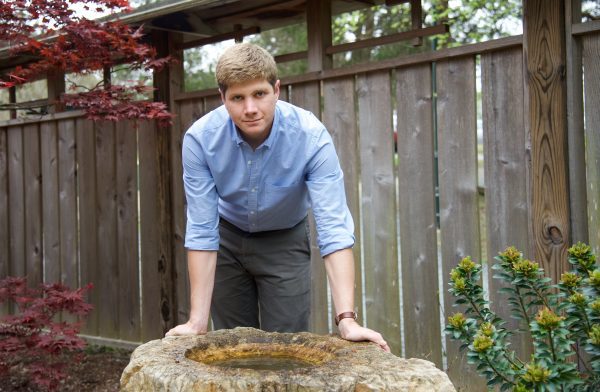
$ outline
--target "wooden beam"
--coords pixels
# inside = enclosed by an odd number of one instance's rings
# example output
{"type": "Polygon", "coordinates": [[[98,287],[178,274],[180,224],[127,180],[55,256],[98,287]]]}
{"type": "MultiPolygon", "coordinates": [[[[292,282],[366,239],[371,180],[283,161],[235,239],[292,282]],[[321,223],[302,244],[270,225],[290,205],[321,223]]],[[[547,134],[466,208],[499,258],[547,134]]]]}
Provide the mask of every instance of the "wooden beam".
{"type": "Polygon", "coordinates": [[[393,43],[414,38],[446,33],[448,30],[448,25],[442,24],[435,26],[388,35],[349,43],[331,46],[326,49],[326,53],[331,54],[348,51],[369,47],[393,43]]]}
{"type": "Polygon", "coordinates": [[[167,28],[163,27],[155,26],[148,24],[150,25],[144,25],[144,29],[147,30],[156,30],[170,32],[175,33],[179,33],[196,37],[202,38],[206,38],[211,36],[211,35],[203,33],[191,32],[178,29],[167,28]]]}
{"type": "Polygon", "coordinates": [[[178,44],[177,49],[187,49],[215,43],[223,41],[230,39],[235,39],[237,40],[245,36],[260,33],[260,28],[257,26],[252,27],[212,36],[211,37],[203,38],[178,44]]]}
{"type": "Polygon", "coordinates": [[[63,106],[60,100],[63,93],[65,93],[65,74],[63,71],[54,70],[47,72],[47,81],[48,101],[50,105],[47,110],[52,113],[59,112],[63,111],[63,106]]]}
{"type": "Polygon", "coordinates": [[[296,52],[280,55],[274,56],[274,58],[277,63],[281,63],[298,60],[305,59],[308,57],[308,51],[298,51],[300,52],[296,52]]]}
{"type": "MultiPolygon", "coordinates": [[[[15,104],[16,102],[16,86],[15,88],[14,86],[9,88],[9,103],[11,104],[15,104]]],[[[10,110],[10,119],[16,119],[17,117],[17,111],[15,110],[10,110]]]]}
{"type": "Polygon", "coordinates": [[[108,89],[112,83],[111,68],[105,66],[103,69],[103,84],[105,89],[108,89]]]}
{"type": "MultiPolygon", "coordinates": [[[[417,30],[422,28],[422,7],[421,0],[410,0],[411,8],[411,24],[412,30],[417,30]]],[[[413,38],[411,42],[413,46],[418,46],[422,45],[423,41],[421,36],[413,38]]]]}
{"type": "Polygon", "coordinates": [[[385,5],[389,7],[392,6],[404,3],[410,2],[413,0],[386,0],[385,3],[385,5]]]}
{"type": "Polygon", "coordinates": [[[236,43],[241,43],[243,40],[243,35],[239,34],[242,30],[243,29],[241,24],[235,24],[234,27],[234,32],[237,32],[238,34],[234,39],[236,43]]]}
{"type": "Polygon", "coordinates": [[[326,48],[331,47],[332,41],[331,0],[307,0],[306,6],[307,24],[308,54],[308,71],[319,71],[332,68],[333,63],[331,53],[326,52],[326,48]]]}
{"type": "Polygon", "coordinates": [[[524,56],[528,96],[528,124],[531,134],[532,170],[531,177],[532,209],[532,224],[535,258],[555,283],[559,280],[561,274],[570,268],[567,261],[567,250],[571,241],[568,175],[568,162],[566,125],[567,121],[566,106],[564,0],[524,0],[524,56]]]}
{"type": "Polygon", "coordinates": [[[600,20],[594,20],[589,22],[581,23],[581,22],[573,24],[571,31],[573,35],[583,35],[587,34],[600,32],[600,20]]]}
{"type": "MultiPolygon", "coordinates": [[[[222,25],[238,23],[240,20],[250,18],[255,18],[261,14],[274,12],[277,11],[283,11],[295,8],[300,12],[306,0],[291,0],[287,1],[274,1],[268,4],[256,8],[252,8],[245,11],[240,11],[237,7],[232,9],[230,13],[220,16],[211,18],[204,20],[213,26],[217,24],[222,25]]],[[[247,2],[248,4],[252,4],[251,2],[247,2]]]]}

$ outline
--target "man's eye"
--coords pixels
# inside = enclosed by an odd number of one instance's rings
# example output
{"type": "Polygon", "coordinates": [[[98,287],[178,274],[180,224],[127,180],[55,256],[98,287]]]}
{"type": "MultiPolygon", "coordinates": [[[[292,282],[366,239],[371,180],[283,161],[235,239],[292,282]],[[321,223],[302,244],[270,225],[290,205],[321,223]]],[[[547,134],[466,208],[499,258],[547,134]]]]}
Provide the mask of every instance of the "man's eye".
{"type": "Polygon", "coordinates": [[[256,91],[256,96],[258,97],[262,97],[267,94],[263,91],[258,91],[257,93],[256,91]]]}
{"type": "Polygon", "coordinates": [[[243,98],[240,96],[233,96],[231,99],[234,101],[241,101],[243,98]]]}

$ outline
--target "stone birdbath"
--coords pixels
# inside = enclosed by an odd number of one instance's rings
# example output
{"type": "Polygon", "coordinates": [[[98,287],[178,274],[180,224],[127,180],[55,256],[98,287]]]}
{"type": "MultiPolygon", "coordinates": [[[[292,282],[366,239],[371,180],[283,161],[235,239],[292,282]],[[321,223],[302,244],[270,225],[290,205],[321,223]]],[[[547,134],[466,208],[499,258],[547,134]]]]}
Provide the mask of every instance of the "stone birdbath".
{"type": "Polygon", "coordinates": [[[130,362],[121,375],[121,391],[320,391],[386,391],[449,392],[455,389],[446,374],[435,367],[433,363],[419,359],[404,359],[385,352],[373,344],[349,342],[333,335],[326,336],[307,333],[270,333],[251,328],[236,328],[229,330],[218,330],[205,335],[172,337],[151,341],[140,346],[133,352],[130,362]]]}

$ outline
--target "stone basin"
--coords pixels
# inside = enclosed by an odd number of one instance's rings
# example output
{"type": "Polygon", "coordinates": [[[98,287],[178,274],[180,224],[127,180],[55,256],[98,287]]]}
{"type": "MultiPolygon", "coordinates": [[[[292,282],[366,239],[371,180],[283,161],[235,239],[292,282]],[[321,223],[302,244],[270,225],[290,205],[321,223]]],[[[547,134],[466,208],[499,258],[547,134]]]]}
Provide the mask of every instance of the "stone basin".
{"type": "Polygon", "coordinates": [[[349,342],[333,335],[326,336],[307,333],[270,333],[251,328],[237,328],[230,330],[220,330],[197,336],[166,337],[143,344],[133,352],[130,362],[121,375],[121,391],[346,391],[396,391],[449,392],[455,390],[446,374],[435,367],[433,363],[420,359],[404,359],[385,352],[373,344],[349,342]]]}

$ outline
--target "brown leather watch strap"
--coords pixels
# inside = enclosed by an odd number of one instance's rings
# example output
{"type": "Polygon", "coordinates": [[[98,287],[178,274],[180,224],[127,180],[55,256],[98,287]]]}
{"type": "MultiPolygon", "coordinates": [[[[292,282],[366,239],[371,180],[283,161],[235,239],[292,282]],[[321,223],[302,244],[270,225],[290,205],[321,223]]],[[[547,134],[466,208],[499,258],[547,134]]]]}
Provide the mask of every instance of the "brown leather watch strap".
{"type": "Polygon", "coordinates": [[[342,319],[349,318],[353,318],[355,321],[357,318],[357,313],[353,311],[348,311],[350,312],[345,312],[341,313],[335,317],[335,323],[337,327],[342,319]]]}

